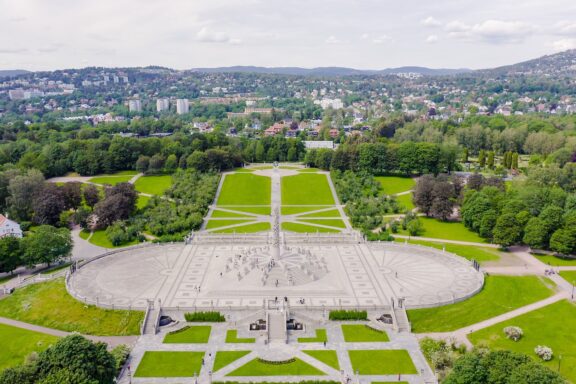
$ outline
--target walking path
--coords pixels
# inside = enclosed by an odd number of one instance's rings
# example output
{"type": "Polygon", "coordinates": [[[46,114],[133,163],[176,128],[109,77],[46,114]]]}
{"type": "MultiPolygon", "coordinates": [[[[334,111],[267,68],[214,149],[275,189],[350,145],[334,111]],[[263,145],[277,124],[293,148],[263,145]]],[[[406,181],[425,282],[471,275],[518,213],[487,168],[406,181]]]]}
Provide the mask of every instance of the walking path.
{"type": "Polygon", "coordinates": [[[463,245],[474,246],[489,248],[499,248],[499,245],[495,244],[483,243],[463,241],[432,238],[423,237],[415,236],[409,236],[405,235],[393,234],[393,237],[398,238],[410,240],[421,241],[435,242],[455,244],[463,245]]]}

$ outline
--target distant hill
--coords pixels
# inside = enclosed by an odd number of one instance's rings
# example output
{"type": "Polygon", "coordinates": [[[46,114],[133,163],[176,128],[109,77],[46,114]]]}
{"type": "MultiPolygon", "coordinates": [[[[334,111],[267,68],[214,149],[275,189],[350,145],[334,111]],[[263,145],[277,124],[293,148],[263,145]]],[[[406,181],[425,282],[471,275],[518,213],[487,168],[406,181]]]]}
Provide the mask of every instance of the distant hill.
{"type": "Polygon", "coordinates": [[[9,77],[11,77],[25,74],[30,73],[30,71],[22,70],[0,70],[0,78],[9,77]]]}
{"type": "Polygon", "coordinates": [[[480,73],[485,73],[499,75],[512,75],[516,74],[539,75],[576,75],[576,49],[572,49],[554,54],[510,65],[478,71],[480,73]]]}
{"type": "Polygon", "coordinates": [[[297,75],[304,76],[339,76],[362,75],[385,75],[401,73],[417,73],[428,76],[435,76],[448,75],[471,72],[471,69],[435,69],[423,67],[411,66],[384,69],[382,70],[364,70],[342,67],[322,67],[312,68],[290,67],[268,67],[246,66],[232,66],[228,67],[202,68],[194,68],[193,71],[209,73],[234,73],[232,72],[267,74],[297,75]]]}

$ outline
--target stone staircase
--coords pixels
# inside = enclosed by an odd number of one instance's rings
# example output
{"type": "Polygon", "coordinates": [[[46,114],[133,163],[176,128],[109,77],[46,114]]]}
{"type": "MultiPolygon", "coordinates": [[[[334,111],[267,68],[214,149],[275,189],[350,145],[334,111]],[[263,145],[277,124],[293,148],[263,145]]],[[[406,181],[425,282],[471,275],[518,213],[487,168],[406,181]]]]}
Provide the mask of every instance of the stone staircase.
{"type": "Polygon", "coordinates": [[[403,308],[394,308],[394,313],[397,323],[396,325],[398,332],[410,332],[411,330],[411,326],[407,316],[406,310],[403,308]]]}
{"type": "Polygon", "coordinates": [[[268,339],[269,343],[286,343],[287,339],[286,320],[286,312],[282,311],[268,311],[268,319],[267,323],[268,327],[268,339]]]}

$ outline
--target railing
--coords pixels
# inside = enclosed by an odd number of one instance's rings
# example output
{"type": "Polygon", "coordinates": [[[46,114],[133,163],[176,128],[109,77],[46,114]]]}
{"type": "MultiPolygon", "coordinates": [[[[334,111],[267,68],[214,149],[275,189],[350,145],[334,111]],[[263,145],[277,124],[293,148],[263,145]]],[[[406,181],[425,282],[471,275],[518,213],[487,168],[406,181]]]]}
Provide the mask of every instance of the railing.
{"type": "Polygon", "coordinates": [[[149,301],[145,312],[144,318],[141,325],[140,334],[143,335],[145,334],[145,331],[147,323],[149,318],[149,314],[151,309],[150,303],[149,301]]]}

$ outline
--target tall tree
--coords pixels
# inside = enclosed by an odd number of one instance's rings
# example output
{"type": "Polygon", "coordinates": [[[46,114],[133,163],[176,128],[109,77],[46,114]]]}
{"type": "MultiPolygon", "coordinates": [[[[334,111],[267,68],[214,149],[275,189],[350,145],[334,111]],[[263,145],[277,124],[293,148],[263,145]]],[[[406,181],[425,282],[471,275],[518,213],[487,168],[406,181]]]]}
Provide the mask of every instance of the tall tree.
{"type": "Polygon", "coordinates": [[[21,240],[13,236],[5,236],[0,238],[0,272],[7,272],[11,273],[13,271],[22,264],[22,248],[20,244],[21,240]]]}
{"type": "Polygon", "coordinates": [[[25,221],[31,219],[33,214],[33,202],[44,186],[44,177],[41,172],[31,168],[26,174],[17,176],[11,179],[8,186],[8,190],[10,195],[9,202],[9,209],[11,214],[15,219],[25,221]]]}
{"type": "Polygon", "coordinates": [[[67,228],[57,228],[46,225],[41,225],[29,236],[25,237],[22,241],[24,252],[24,261],[30,266],[41,263],[51,264],[69,256],[72,250],[73,244],[70,232],[67,228]]]}

